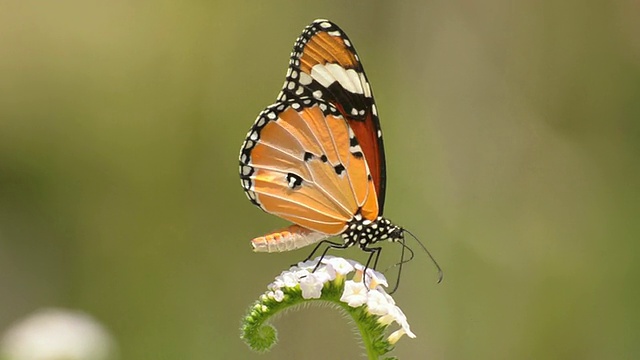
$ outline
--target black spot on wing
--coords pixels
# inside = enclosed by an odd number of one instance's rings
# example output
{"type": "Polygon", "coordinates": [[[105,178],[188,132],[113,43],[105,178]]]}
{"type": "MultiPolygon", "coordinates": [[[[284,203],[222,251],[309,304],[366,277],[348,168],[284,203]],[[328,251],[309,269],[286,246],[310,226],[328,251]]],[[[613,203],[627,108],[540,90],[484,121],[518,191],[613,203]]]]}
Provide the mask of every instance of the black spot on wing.
{"type": "Polygon", "coordinates": [[[314,155],[313,154],[309,152],[305,152],[304,157],[304,161],[307,162],[314,158],[314,155]]]}
{"type": "Polygon", "coordinates": [[[294,190],[299,189],[302,184],[303,179],[298,175],[293,173],[289,173],[286,175],[286,179],[289,187],[290,188],[294,190]]]}

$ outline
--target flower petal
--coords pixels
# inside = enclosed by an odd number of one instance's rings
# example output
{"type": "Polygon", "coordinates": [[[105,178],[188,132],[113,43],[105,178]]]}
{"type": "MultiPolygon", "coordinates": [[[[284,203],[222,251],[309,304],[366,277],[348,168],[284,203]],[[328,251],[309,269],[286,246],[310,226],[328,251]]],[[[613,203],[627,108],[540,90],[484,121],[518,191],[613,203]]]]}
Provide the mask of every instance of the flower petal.
{"type": "Polygon", "coordinates": [[[302,297],[305,299],[312,299],[312,298],[316,299],[321,297],[321,291],[324,285],[322,281],[314,274],[311,274],[301,279],[300,283],[300,287],[302,291],[302,297]]]}
{"type": "Polygon", "coordinates": [[[347,303],[350,307],[359,307],[367,302],[367,290],[364,285],[360,282],[356,282],[352,280],[346,280],[344,286],[344,290],[340,300],[347,303]]]}

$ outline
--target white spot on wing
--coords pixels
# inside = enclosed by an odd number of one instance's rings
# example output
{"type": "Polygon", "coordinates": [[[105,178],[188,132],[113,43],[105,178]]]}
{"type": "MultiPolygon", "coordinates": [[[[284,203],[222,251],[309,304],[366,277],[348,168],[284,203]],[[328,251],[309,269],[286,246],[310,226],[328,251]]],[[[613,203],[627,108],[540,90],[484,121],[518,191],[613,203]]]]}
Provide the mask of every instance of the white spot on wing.
{"type": "Polygon", "coordinates": [[[352,93],[362,94],[363,92],[362,86],[358,80],[358,75],[356,71],[352,69],[346,70],[341,66],[337,64],[326,64],[325,66],[328,70],[333,76],[340,84],[344,88],[348,91],[352,93]]]}
{"type": "Polygon", "coordinates": [[[361,80],[365,77],[364,76],[356,71],[352,69],[350,69],[346,71],[346,72],[351,81],[351,82],[354,86],[355,91],[354,91],[349,90],[358,94],[363,94],[363,88],[361,80]]]}
{"type": "Polygon", "coordinates": [[[370,86],[364,75],[364,73],[359,73],[359,79],[364,89],[363,94],[364,92],[365,97],[369,97],[368,98],[372,97],[370,86]]]}
{"type": "Polygon", "coordinates": [[[313,78],[306,73],[301,71],[299,80],[300,84],[304,85],[308,85],[312,83],[313,79],[313,78]]]}
{"type": "Polygon", "coordinates": [[[336,81],[332,74],[326,69],[324,65],[320,64],[315,64],[311,70],[311,77],[323,86],[328,87],[335,81],[336,81]]]}
{"type": "MultiPolygon", "coordinates": [[[[368,84],[363,84],[362,80],[365,76],[352,69],[346,69],[338,64],[329,63],[327,64],[318,64],[314,65],[311,71],[311,77],[323,86],[328,87],[336,81],[346,90],[352,93],[363,94],[369,91],[367,85],[368,84]]],[[[300,81],[302,82],[303,78],[301,73],[300,81]]]]}
{"type": "Polygon", "coordinates": [[[293,177],[291,177],[289,178],[288,187],[292,189],[294,188],[296,183],[296,179],[293,177]]]}

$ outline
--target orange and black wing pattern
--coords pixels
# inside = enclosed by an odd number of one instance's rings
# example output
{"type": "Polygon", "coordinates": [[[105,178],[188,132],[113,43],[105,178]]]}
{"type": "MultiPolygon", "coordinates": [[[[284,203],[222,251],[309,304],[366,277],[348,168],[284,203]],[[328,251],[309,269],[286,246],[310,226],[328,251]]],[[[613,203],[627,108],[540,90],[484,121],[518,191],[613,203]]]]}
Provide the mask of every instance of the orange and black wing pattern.
{"type": "Polygon", "coordinates": [[[372,91],[359,58],[352,43],[344,32],[335,24],[327,20],[317,20],[307,26],[296,42],[291,55],[284,85],[278,97],[278,101],[284,101],[309,97],[322,100],[333,105],[349,124],[361,148],[371,173],[376,191],[379,210],[379,215],[382,215],[385,197],[386,177],[385,156],[381,128],[372,91]]]}
{"type": "MultiPolygon", "coordinates": [[[[302,233],[299,228],[291,228],[289,233],[279,232],[278,237],[284,233],[292,239],[305,237],[317,241],[322,238],[319,233],[328,236],[342,234],[355,215],[374,222],[378,216],[379,210],[375,185],[360,145],[353,130],[336,107],[319,99],[302,98],[276,102],[261,112],[247,135],[240,152],[240,172],[242,185],[249,199],[263,210],[288,220],[310,231],[302,233]]],[[[254,240],[254,247],[265,245],[269,242],[267,238],[254,240]]],[[[306,245],[301,243],[298,247],[306,245]]]]}

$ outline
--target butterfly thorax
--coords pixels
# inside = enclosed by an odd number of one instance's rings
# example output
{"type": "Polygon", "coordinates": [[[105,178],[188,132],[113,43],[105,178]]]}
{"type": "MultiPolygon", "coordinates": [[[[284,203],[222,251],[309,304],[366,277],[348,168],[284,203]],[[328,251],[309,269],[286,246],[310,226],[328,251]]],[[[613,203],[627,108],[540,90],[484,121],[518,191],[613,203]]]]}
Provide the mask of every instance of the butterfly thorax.
{"type": "Polygon", "coordinates": [[[379,241],[387,240],[393,242],[404,240],[404,232],[402,228],[392,223],[388,220],[380,216],[373,221],[364,218],[358,213],[347,225],[346,229],[341,235],[346,246],[360,245],[361,249],[379,241]]]}

